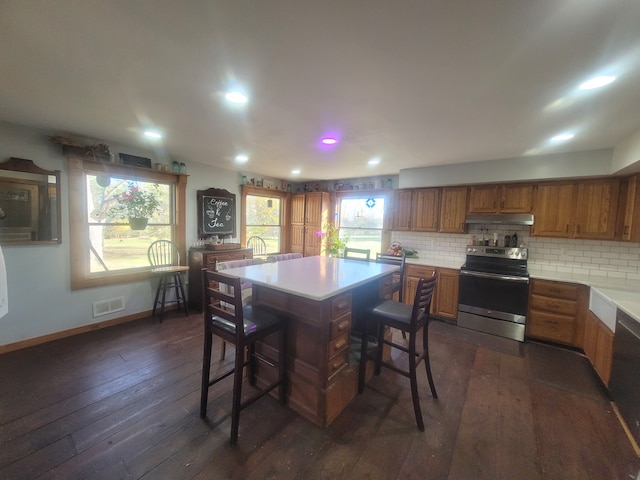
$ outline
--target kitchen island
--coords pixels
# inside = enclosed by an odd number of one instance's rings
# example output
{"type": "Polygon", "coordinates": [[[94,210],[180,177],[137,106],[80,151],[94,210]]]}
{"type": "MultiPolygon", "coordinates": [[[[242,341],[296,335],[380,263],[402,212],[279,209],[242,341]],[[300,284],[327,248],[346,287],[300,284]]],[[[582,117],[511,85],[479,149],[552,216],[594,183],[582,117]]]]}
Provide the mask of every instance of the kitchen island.
{"type": "MultiPolygon", "coordinates": [[[[253,284],[253,305],[266,307],[277,310],[287,317],[288,377],[287,391],[289,407],[319,426],[328,426],[356,395],[358,379],[358,359],[350,361],[351,351],[350,340],[353,323],[365,308],[380,298],[390,298],[392,274],[398,270],[397,266],[372,262],[317,256],[231,269],[224,272],[246,279],[253,284]]],[[[277,340],[266,342],[257,347],[266,357],[276,358],[277,340]]],[[[270,370],[258,371],[258,382],[270,382],[270,370]]]]}

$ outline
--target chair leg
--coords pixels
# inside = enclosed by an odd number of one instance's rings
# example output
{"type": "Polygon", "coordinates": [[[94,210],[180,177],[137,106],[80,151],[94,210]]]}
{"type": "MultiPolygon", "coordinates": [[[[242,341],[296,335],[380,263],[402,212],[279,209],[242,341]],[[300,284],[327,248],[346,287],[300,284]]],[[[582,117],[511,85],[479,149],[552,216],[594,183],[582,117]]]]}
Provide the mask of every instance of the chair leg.
{"type": "Polygon", "coordinates": [[[185,316],[188,316],[188,308],[184,289],[182,279],[181,273],[176,273],[175,275],[176,297],[179,311],[180,307],[180,303],[181,301],[185,312],[185,316]]]}
{"type": "Polygon", "coordinates": [[[416,332],[411,332],[409,338],[409,356],[408,360],[409,364],[409,372],[413,404],[416,421],[419,430],[424,432],[424,424],[422,416],[419,398],[417,380],[416,351],[416,332]]]}
{"type": "Polygon", "coordinates": [[[375,366],[374,375],[379,375],[381,372],[381,368],[384,349],[384,343],[385,327],[380,322],[376,322],[375,329],[376,327],[376,334],[377,344],[375,354],[375,366]]]}
{"type": "Polygon", "coordinates": [[[213,338],[209,330],[205,328],[205,333],[203,353],[203,363],[201,385],[200,417],[203,418],[206,416],[208,397],[208,393],[210,378],[211,355],[213,338]]]}
{"type": "Polygon", "coordinates": [[[358,389],[359,394],[363,393],[365,384],[366,376],[366,368],[368,357],[368,324],[365,322],[363,322],[361,333],[361,348],[359,368],[358,389]]]}
{"type": "Polygon", "coordinates": [[[164,274],[161,276],[162,286],[162,296],[160,314],[160,322],[162,322],[165,306],[166,291],[168,286],[168,281],[164,274]]]}
{"type": "Polygon", "coordinates": [[[251,386],[255,386],[256,382],[256,374],[255,376],[256,368],[255,346],[255,342],[248,345],[248,370],[247,374],[249,383],[251,386]]]}
{"type": "Polygon", "coordinates": [[[279,355],[279,366],[278,364],[280,378],[279,393],[280,400],[282,404],[286,403],[287,372],[287,349],[286,326],[283,326],[280,331],[279,340],[280,343],[279,348],[280,348],[279,355]]]}
{"type": "Polygon", "coordinates": [[[162,284],[162,275],[159,276],[159,277],[155,295],[154,300],[152,312],[152,316],[155,316],[156,312],[156,308],[158,303],[158,300],[162,284]]]}
{"type": "Polygon", "coordinates": [[[433,379],[431,370],[429,354],[428,338],[428,334],[429,322],[426,322],[423,328],[423,346],[425,366],[432,396],[434,398],[438,398],[433,379]]]}
{"type": "Polygon", "coordinates": [[[233,393],[231,419],[231,428],[230,441],[231,445],[236,445],[238,436],[240,410],[242,395],[242,390],[243,370],[242,366],[244,362],[244,347],[240,345],[236,345],[233,393]]]}
{"type": "Polygon", "coordinates": [[[223,340],[221,340],[222,342],[220,358],[221,361],[224,360],[226,353],[226,342],[223,340]]]}

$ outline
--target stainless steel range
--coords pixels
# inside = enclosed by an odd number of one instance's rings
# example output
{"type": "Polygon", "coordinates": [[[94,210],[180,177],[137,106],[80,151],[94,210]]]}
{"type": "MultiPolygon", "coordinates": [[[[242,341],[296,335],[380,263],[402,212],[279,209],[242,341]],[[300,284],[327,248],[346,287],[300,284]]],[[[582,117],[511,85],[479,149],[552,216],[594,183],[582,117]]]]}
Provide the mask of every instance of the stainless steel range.
{"type": "Polygon", "coordinates": [[[523,247],[510,247],[468,246],[465,264],[461,267],[459,289],[458,326],[480,331],[520,341],[524,340],[529,288],[529,275],[527,269],[528,249],[523,247]]]}

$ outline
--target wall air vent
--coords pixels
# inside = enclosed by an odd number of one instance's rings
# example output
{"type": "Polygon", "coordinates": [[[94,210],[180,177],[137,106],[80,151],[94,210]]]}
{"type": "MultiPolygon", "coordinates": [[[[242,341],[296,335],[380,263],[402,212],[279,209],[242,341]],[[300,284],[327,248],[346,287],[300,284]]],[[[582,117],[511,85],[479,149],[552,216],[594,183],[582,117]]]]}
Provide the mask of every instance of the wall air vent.
{"type": "Polygon", "coordinates": [[[111,299],[93,302],[93,318],[100,316],[123,310],[124,310],[125,304],[124,297],[119,297],[111,299]]]}

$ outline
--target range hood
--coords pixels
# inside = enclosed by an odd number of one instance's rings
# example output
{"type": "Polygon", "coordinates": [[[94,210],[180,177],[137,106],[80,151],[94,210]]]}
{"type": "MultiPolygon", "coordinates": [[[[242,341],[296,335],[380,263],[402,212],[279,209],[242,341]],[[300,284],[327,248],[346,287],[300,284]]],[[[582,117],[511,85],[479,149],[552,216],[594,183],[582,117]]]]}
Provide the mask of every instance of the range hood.
{"type": "Polygon", "coordinates": [[[465,222],[467,224],[477,224],[488,225],[492,224],[509,225],[526,225],[531,226],[534,222],[534,216],[531,214],[478,214],[476,215],[467,215],[465,222]]]}

